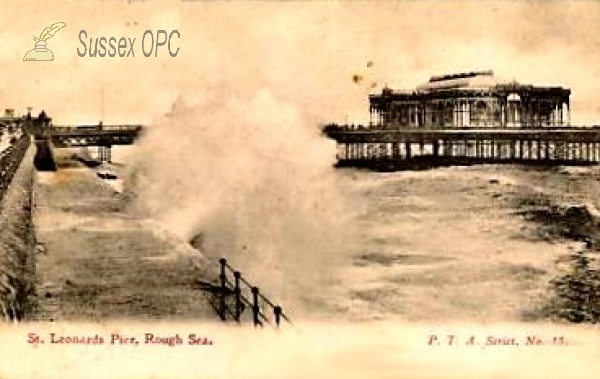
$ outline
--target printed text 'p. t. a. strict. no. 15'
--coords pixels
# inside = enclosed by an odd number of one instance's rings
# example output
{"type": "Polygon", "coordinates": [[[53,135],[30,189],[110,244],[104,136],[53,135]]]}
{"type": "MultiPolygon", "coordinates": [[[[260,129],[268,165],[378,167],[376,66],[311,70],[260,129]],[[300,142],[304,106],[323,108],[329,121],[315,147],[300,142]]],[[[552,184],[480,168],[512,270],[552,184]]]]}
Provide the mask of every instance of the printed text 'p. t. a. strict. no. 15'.
{"type": "Polygon", "coordinates": [[[177,40],[181,38],[179,31],[173,30],[168,33],[164,30],[158,30],[155,32],[151,30],[146,30],[141,39],[140,48],[135,47],[137,38],[123,37],[118,38],[113,36],[89,38],[86,30],[79,31],[79,39],[81,46],[77,48],[77,53],[80,58],[89,57],[96,58],[109,57],[134,58],[139,55],[140,49],[144,57],[158,57],[160,48],[162,56],[167,53],[171,57],[175,57],[179,54],[180,48],[176,46],[177,40]]]}
{"type": "Polygon", "coordinates": [[[433,334],[428,336],[427,341],[427,345],[432,346],[480,346],[484,347],[497,346],[511,346],[515,347],[522,346],[542,346],[546,345],[561,346],[569,346],[570,342],[565,337],[560,335],[550,336],[545,336],[541,337],[536,335],[518,336],[497,336],[493,335],[481,336],[472,335],[460,336],[453,334],[439,335],[433,334]]]}

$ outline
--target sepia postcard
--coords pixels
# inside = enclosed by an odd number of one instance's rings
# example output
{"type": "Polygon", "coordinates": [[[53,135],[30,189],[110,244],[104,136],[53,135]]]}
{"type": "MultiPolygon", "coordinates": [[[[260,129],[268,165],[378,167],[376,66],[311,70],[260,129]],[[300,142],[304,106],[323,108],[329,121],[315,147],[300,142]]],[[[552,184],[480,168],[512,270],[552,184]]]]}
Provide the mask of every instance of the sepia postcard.
{"type": "Polygon", "coordinates": [[[7,1],[2,2],[0,60],[0,313],[0,379],[11,378],[257,378],[411,378],[597,378],[600,367],[600,73],[600,2],[584,1],[7,1]]]}

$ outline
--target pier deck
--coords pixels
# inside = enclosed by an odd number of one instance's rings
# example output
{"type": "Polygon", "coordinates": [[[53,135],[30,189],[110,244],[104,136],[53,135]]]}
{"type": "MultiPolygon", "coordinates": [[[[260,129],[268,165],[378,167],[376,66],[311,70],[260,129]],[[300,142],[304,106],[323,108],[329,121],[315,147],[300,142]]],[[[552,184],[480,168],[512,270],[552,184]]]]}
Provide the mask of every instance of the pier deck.
{"type": "Polygon", "coordinates": [[[426,160],[431,165],[497,162],[552,164],[595,164],[600,162],[600,127],[522,128],[473,128],[434,129],[406,128],[402,129],[354,127],[331,125],[324,128],[324,133],[338,143],[338,165],[343,166],[377,167],[393,163],[400,164],[426,160]]]}

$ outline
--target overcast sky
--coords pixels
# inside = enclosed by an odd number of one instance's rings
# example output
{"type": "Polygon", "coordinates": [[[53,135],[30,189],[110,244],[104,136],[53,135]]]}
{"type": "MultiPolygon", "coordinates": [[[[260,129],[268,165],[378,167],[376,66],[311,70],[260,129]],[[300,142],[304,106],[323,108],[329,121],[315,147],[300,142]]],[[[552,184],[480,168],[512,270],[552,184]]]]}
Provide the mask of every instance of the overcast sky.
{"type": "Polygon", "coordinates": [[[573,123],[600,123],[600,80],[600,4],[593,2],[426,2],[304,3],[216,2],[202,3],[105,1],[68,4],[55,1],[26,3],[6,1],[0,14],[0,56],[4,86],[0,92],[1,107],[46,109],[57,123],[96,122],[104,115],[105,122],[152,122],[156,116],[168,111],[176,98],[192,104],[200,98],[227,98],[251,99],[257,92],[268,92],[279,101],[294,106],[312,122],[365,120],[368,115],[367,97],[371,83],[377,82],[376,91],[386,84],[392,87],[411,88],[427,80],[429,76],[460,71],[491,69],[500,77],[541,85],[561,85],[572,89],[573,123]],[[88,39],[98,37],[135,38],[135,58],[80,58],[76,49],[83,49],[78,36],[81,29],[87,30],[88,39]],[[182,38],[173,40],[173,47],[180,47],[178,57],[171,58],[164,47],[157,57],[143,57],[141,47],[142,37],[146,29],[178,30],[182,38]],[[23,57],[34,45],[33,36],[38,36],[44,28],[60,20],[68,25],[47,42],[55,57],[54,62],[23,62],[23,57]],[[351,79],[355,73],[366,79],[357,84],[351,79]],[[104,91],[104,108],[101,100],[104,91]]]}

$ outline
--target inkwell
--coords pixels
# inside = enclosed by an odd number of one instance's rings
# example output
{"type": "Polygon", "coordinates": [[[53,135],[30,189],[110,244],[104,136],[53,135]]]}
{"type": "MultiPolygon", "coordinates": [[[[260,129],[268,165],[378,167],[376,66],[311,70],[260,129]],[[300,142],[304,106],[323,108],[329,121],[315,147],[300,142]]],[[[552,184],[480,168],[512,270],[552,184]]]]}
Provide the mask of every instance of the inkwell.
{"type": "Polygon", "coordinates": [[[24,57],[23,61],[52,61],[54,58],[52,51],[46,48],[46,41],[50,38],[59,30],[67,25],[63,22],[59,22],[45,28],[39,38],[34,37],[34,41],[36,41],[35,48],[27,53],[24,57]]]}

